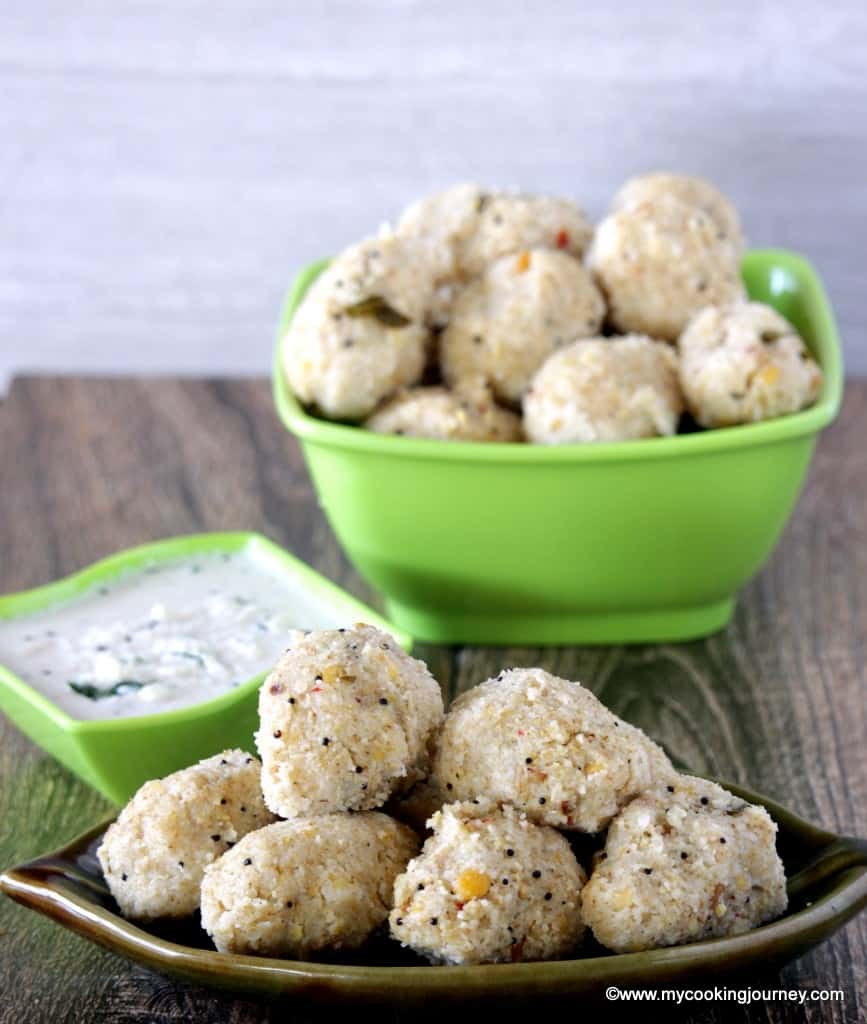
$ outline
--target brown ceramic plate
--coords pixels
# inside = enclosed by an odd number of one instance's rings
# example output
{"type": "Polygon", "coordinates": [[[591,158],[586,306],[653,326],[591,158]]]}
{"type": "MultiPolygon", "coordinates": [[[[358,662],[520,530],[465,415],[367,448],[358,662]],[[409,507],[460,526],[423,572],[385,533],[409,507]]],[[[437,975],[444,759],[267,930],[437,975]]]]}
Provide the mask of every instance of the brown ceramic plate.
{"type": "Polygon", "coordinates": [[[153,969],[194,983],[265,995],[398,1004],[484,999],[498,1002],[529,998],[602,995],[606,987],[669,986],[776,969],[820,943],[867,905],[867,841],[839,836],[811,825],[775,803],[745,789],[727,784],[727,788],[750,801],[764,805],[779,826],[778,846],[789,878],[790,909],[784,917],[744,935],[641,953],[614,955],[588,943],[578,959],[551,962],[449,967],[431,967],[382,936],[361,949],[338,959],[303,962],[216,953],[197,922],[165,922],[143,928],[122,919],[103,879],[94,853],[109,822],[102,822],[59,851],[6,871],[0,878],[0,888],[13,899],[52,918],[86,938],[153,969]]]}

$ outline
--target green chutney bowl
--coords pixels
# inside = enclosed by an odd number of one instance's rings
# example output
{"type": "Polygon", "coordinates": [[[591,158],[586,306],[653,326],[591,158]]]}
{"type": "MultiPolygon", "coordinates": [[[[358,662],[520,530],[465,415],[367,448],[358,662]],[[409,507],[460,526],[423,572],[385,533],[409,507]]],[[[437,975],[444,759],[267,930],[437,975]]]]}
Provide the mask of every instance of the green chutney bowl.
{"type": "Polygon", "coordinates": [[[772,551],[798,498],[819,431],[833,421],[842,399],[843,373],[838,331],[823,285],[810,264],[800,255],[780,250],[748,252],[741,269],[750,297],[775,307],[800,330],[825,373],[821,397],[810,409],[769,421],[678,436],[617,443],[555,446],[447,442],[377,434],[351,425],[329,422],[309,414],[291,393],[281,368],[281,344],[293,313],[327,261],[313,264],[297,276],[284,305],[273,369],[273,394],[281,420],[300,442],[320,503],[339,541],[359,573],[384,595],[388,617],[414,636],[426,642],[524,645],[668,642],[706,635],[724,627],[732,615],[737,590],[756,573],[772,551]]]}
{"type": "MultiPolygon", "coordinates": [[[[254,749],[253,737],[258,725],[258,691],[267,673],[262,673],[215,698],[175,710],[113,719],[89,720],[75,719],[0,663],[0,709],[30,739],[116,804],[124,804],[146,780],[159,778],[228,748],[254,749]]],[[[315,606],[333,613],[333,626],[363,621],[389,631],[404,648],[411,648],[411,638],[330,581],[264,537],[252,532],[200,534],[163,540],[119,552],[79,572],[42,587],[0,597],[0,619],[14,619],[74,601],[100,585],[159,562],[177,560],[203,553],[249,552],[301,593],[309,593],[315,606]]]]}

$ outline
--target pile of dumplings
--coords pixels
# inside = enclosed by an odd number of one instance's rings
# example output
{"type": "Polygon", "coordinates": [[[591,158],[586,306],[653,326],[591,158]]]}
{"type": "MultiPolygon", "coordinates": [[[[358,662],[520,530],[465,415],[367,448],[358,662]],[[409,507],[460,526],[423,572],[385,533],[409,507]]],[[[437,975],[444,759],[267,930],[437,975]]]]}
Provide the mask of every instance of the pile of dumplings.
{"type": "Polygon", "coordinates": [[[609,214],[594,229],[579,206],[565,198],[486,190],[463,183],[416,201],[389,228],[342,251],[313,283],[291,321],[281,348],[284,372],[296,397],[318,415],[384,433],[446,440],[566,444],[615,441],[676,434],[690,416],[694,427],[715,428],[764,420],[805,409],[819,398],[823,374],[794,327],[770,307],[747,299],[739,271],[745,243],[734,205],[708,180],[681,174],[651,173],[628,180],[615,195],[609,214]]]}
{"type": "Polygon", "coordinates": [[[221,952],[301,958],[358,947],[382,931],[434,964],[470,964],[555,959],[579,955],[586,932],[613,952],[637,951],[744,932],[786,910],[785,874],[775,848],[776,826],[764,809],[747,803],[714,783],[678,773],[660,746],[605,707],[587,688],[538,668],[506,670],[462,695],[445,714],[439,685],[422,662],[410,657],[384,632],[360,623],[352,628],[299,634],[263,684],[259,702],[258,758],[231,750],[142,787],[109,828],[97,853],[106,881],[124,916],[142,920],[201,914],[201,923],[221,952]]]}

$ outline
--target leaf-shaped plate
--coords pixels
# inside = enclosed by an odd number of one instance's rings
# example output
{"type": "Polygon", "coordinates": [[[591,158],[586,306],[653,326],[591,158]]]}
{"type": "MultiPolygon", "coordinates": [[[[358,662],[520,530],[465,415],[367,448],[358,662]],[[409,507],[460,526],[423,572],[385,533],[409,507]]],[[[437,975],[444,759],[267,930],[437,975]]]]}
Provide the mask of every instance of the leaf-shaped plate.
{"type": "Polygon", "coordinates": [[[550,962],[468,966],[431,967],[383,936],[371,941],[362,949],[328,961],[304,962],[216,953],[196,921],[159,923],[141,927],[122,918],[104,882],[94,853],[109,822],[104,821],[55,853],[10,869],[0,876],[0,888],[13,899],[48,916],[85,937],[147,967],[198,984],[261,994],[352,1001],[384,1001],[391,1005],[479,999],[498,1002],[529,998],[600,995],[607,986],[678,986],[712,976],[715,981],[749,971],[772,971],[821,942],[867,905],[867,841],[837,835],[807,823],[779,805],[740,786],[724,785],[748,801],[764,805],[779,826],[778,848],[787,870],[790,908],[782,918],[743,935],[640,953],[614,955],[587,943],[580,958],[550,962]]]}

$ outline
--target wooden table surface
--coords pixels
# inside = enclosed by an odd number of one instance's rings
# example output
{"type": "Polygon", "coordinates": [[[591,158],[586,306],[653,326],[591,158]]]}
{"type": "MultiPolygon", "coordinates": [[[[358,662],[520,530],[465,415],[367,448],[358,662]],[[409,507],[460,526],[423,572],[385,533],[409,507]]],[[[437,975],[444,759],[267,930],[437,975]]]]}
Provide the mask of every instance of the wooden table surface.
{"type": "MultiPolygon", "coordinates": [[[[539,649],[418,649],[450,695],[507,666],[537,664],[586,683],[623,716],[645,728],[692,769],[748,784],[833,830],[867,835],[867,712],[863,669],[867,648],[867,381],[849,385],[841,418],[821,438],[805,492],[780,544],[767,566],[742,594],[734,621],[727,631],[703,641],[659,647],[539,649]]],[[[20,379],[0,408],[0,592],[38,585],[129,544],[197,530],[256,529],[288,547],[368,601],[373,596],[345,561],[317,506],[299,450],[276,420],[264,381],[20,379]]],[[[0,1024],[40,1021],[62,1022],[319,1020],[316,1012],[221,995],[162,978],[102,950],[4,899],[0,904],[0,1024]]],[[[106,803],[0,718],[0,865],[4,867],[52,848],[89,826],[107,810],[106,803]]],[[[805,1006],[704,1004],[666,1016],[689,1021],[863,1021],[867,1016],[867,915],[862,915],[820,948],[773,977],[755,977],[764,987],[843,989],[844,1001],[805,1006]]]]}

